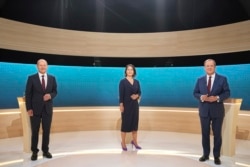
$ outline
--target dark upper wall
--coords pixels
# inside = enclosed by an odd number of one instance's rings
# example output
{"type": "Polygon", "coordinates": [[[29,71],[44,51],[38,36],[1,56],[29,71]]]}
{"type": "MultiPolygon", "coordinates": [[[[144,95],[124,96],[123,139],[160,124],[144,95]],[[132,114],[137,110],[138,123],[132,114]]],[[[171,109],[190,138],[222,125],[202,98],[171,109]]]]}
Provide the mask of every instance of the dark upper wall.
{"type": "Polygon", "coordinates": [[[11,19],[23,22],[46,26],[67,29],[84,31],[107,32],[137,33],[144,32],[162,32],[194,29],[222,25],[241,21],[249,19],[250,7],[249,0],[166,0],[83,0],[0,0],[0,16],[4,18],[11,19]]]}
{"type": "Polygon", "coordinates": [[[250,64],[250,51],[239,52],[219,54],[209,55],[192,56],[176,57],[163,57],[141,58],[115,58],[95,57],[87,56],[81,57],[77,56],[57,55],[46,54],[27,52],[15,51],[3,49],[0,49],[0,62],[8,62],[23,63],[34,64],[38,59],[42,58],[46,59],[49,63],[54,65],[87,66],[91,66],[114,67],[123,67],[127,64],[131,63],[138,67],[179,67],[198,66],[202,66],[204,61],[209,58],[213,58],[217,63],[219,65],[242,64],[250,64]]]}
{"type": "MultiPolygon", "coordinates": [[[[0,0],[0,16],[6,18],[29,23],[52,27],[75,30],[86,31],[109,32],[156,32],[186,30],[209,27],[247,20],[249,19],[250,9],[250,0],[156,0],[138,0],[134,1],[130,0],[127,1],[123,0],[52,0],[0,0]]],[[[250,62],[249,51],[242,52],[211,55],[192,56],[186,57],[146,58],[100,58],[84,56],[86,57],[63,56],[57,55],[56,57],[48,54],[43,54],[5,50],[0,48],[0,61],[9,62],[35,63],[38,58],[46,58],[52,64],[93,66],[91,65],[104,66],[123,66],[128,63],[132,63],[138,66],[148,67],[159,66],[194,66],[199,65],[207,58],[214,58],[218,64],[242,64],[250,62]]]]}

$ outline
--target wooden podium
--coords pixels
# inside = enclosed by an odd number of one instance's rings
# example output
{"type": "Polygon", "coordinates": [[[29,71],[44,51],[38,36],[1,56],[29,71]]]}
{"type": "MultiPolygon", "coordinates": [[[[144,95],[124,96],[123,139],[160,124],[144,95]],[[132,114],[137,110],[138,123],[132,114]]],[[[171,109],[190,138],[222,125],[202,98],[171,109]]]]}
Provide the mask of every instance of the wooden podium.
{"type": "Polygon", "coordinates": [[[27,113],[25,101],[25,98],[23,97],[18,97],[17,100],[18,100],[19,108],[21,113],[21,117],[23,133],[23,151],[27,153],[30,153],[31,151],[31,128],[29,115],[27,113]]]}
{"type": "Polygon", "coordinates": [[[235,151],[236,135],[236,127],[238,123],[238,115],[242,101],[242,99],[234,99],[230,98],[224,101],[225,113],[225,117],[223,122],[222,133],[222,146],[221,151],[222,155],[226,156],[230,156],[230,157],[235,155],[235,151]]]}

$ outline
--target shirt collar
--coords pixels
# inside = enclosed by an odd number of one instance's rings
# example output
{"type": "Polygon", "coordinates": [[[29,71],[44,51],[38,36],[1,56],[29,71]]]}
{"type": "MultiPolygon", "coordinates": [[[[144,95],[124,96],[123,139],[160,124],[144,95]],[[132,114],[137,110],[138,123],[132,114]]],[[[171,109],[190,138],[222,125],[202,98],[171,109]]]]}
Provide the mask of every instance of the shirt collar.
{"type": "Polygon", "coordinates": [[[43,77],[41,76],[47,77],[47,73],[44,74],[38,73],[40,78],[41,77],[43,77]]]}
{"type": "MultiPolygon", "coordinates": [[[[211,77],[212,78],[216,77],[215,76],[215,73],[211,75],[211,77]]],[[[209,79],[210,75],[207,75],[207,79],[208,77],[209,79]]]]}

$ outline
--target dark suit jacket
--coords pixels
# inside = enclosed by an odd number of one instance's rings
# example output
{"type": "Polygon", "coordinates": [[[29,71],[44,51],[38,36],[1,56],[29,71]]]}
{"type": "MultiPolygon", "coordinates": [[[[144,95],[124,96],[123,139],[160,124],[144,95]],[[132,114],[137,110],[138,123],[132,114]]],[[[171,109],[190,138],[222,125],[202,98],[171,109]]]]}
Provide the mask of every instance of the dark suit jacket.
{"type": "Polygon", "coordinates": [[[215,77],[212,89],[210,93],[208,94],[207,85],[207,80],[206,75],[202,77],[198,78],[197,82],[194,89],[193,94],[199,101],[199,115],[202,117],[207,117],[209,112],[211,117],[224,117],[225,114],[223,101],[229,97],[230,95],[230,91],[228,83],[226,77],[216,74],[215,73],[215,77]],[[219,101],[210,103],[211,102],[202,102],[200,99],[201,95],[206,95],[207,93],[209,97],[210,96],[219,96],[219,101]]]}
{"type": "Polygon", "coordinates": [[[26,106],[27,110],[28,110],[32,109],[34,115],[41,115],[41,113],[43,109],[44,106],[48,114],[52,114],[53,103],[53,99],[57,94],[57,85],[55,77],[47,74],[47,86],[45,92],[42,88],[42,86],[39,78],[39,74],[38,73],[30,76],[29,76],[27,81],[25,95],[26,102],[26,106]],[[51,95],[51,100],[44,102],[43,100],[43,96],[48,93],[51,95]]]}

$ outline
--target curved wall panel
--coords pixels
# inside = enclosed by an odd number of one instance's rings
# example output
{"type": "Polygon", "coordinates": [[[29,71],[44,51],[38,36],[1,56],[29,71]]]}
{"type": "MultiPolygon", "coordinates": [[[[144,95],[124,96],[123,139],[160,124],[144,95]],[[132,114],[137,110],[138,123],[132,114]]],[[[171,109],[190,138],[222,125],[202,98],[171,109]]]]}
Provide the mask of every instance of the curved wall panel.
{"type": "Polygon", "coordinates": [[[181,56],[200,55],[246,51],[250,49],[250,21],[246,21],[222,26],[200,29],[184,31],[157,33],[99,33],[75,31],[44,27],[8,20],[1,18],[0,21],[0,48],[14,50],[42,53],[66,55],[85,56],[112,57],[166,57],[181,56]]]}

